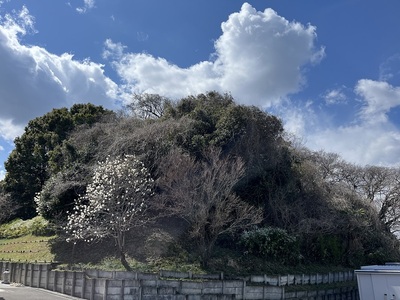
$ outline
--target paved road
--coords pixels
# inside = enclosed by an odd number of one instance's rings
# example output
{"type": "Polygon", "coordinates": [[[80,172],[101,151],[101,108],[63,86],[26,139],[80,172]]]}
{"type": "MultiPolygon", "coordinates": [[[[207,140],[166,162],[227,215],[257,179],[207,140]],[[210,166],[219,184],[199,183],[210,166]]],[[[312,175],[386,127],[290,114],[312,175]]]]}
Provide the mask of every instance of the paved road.
{"type": "Polygon", "coordinates": [[[25,286],[20,287],[7,284],[0,283],[0,300],[46,300],[77,299],[81,299],[57,293],[56,293],[42,289],[33,288],[29,287],[23,287],[25,286]]]}

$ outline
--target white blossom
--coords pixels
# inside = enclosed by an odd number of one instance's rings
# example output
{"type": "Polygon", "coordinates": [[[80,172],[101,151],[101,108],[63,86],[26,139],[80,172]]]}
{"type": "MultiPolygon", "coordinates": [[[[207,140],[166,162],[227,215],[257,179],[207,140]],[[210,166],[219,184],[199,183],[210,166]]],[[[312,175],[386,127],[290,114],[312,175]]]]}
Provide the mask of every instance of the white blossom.
{"type": "Polygon", "coordinates": [[[120,236],[120,231],[126,231],[143,221],[143,215],[146,211],[148,198],[153,195],[153,187],[154,181],[150,176],[148,169],[135,157],[130,154],[120,158],[114,158],[108,157],[102,162],[98,162],[93,175],[91,183],[88,185],[86,194],[81,196],[76,200],[74,209],[68,215],[67,224],[64,229],[70,236],[66,241],[82,240],[90,242],[109,236],[116,238],[120,236]]]}

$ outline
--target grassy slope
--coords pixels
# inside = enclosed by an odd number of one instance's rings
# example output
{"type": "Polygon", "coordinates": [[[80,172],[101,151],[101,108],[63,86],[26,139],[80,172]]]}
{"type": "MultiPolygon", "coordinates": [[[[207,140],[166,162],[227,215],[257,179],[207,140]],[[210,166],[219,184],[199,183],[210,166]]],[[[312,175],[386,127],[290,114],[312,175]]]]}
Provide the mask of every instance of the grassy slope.
{"type": "MultiPolygon", "coordinates": [[[[146,272],[157,272],[160,270],[174,270],[184,272],[191,271],[195,273],[215,273],[223,271],[226,274],[238,275],[261,274],[279,274],[324,273],[347,270],[339,266],[312,265],[285,266],[278,263],[268,262],[262,259],[250,255],[245,256],[233,250],[225,249],[218,249],[215,255],[210,262],[210,267],[206,270],[201,268],[198,263],[193,260],[188,253],[181,249],[177,249],[165,257],[149,257],[145,258],[136,256],[133,250],[134,246],[132,243],[128,243],[128,247],[131,247],[129,262],[133,269],[146,272]]],[[[0,239],[0,259],[13,261],[44,262],[56,261],[62,263],[61,267],[67,267],[67,265],[72,263],[75,267],[82,268],[97,268],[107,270],[124,270],[115,253],[115,249],[112,241],[106,241],[102,243],[90,245],[86,244],[79,244],[74,248],[72,244],[66,243],[55,237],[44,237],[28,235],[22,237],[10,239],[0,239]]]]}
{"type": "Polygon", "coordinates": [[[9,239],[0,239],[0,260],[25,261],[31,262],[38,261],[42,262],[46,261],[48,262],[54,260],[54,254],[50,253],[49,241],[54,237],[47,237],[35,236],[30,234],[25,236],[9,239]]]}
{"type": "MultiPolygon", "coordinates": [[[[263,274],[290,274],[313,273],[324,273],[345,270],[339,266],[315,265],[308,265],[286,266],[275,262],[269,262],[265,259],[243,254],[235,249],[220,248],[216,249],[214,257],[210,260],[208,269],[202,269],[195,256],[183,249],[178,241],[182,238],[182,226],[177,222],[170,222],[160,223],[151,228],[147,227],[131,233],[126,240],[126,247],[130,265],[138,271],[155,272],[162,270],[191,271],[195,273],[209,273],[222,272],[234,275],[263,274]]],[[[8,237],[0,239],[0,260],[24,261],[33,262],[55,261],[64,264],[79,266],[83,268],[97,268],[109,270],[122,270],[123,266],[119,262],[115,245],[113,240],[106,240],[100,243],[91,245],[82,242],[75,245],[65,242],[65,238],[54,236],[38,236],[38,232],[46,233],[47,222],[37,217],[36,222],[18,220],[0,226],[0,234],[8,237]],[[13,237],[12,232],[22,236],[13,237]]]]}
{"type": "MultiPolygon", "coordinates": [[[[178,251],[176,257],[168,257],[148,259],[144,262],[131,258],[128,259],[129,263],[134,270],[145,272],[157,272],[161,270],[174,270],[182,272],[190,271],[197,274],[206,273],[215,273],[223,271],[227,275],[236,275],[243,276],[251,274],[294,274],[325,273],[346,270],[340,267],[315,265],[313,266],[283,266],[277,263],[269,263],[264,260],[259,258],[239,255],[234,251],[226,249],[219,249],[216,256],[212,259],[210,269],[207,270],[201,269],[198,263],[191,263],[187,256],[182,251],[178,251]]],[[[6,260],[28,262],[44,262],[57,261],[57,257],[63,256],[71,258],[73,245],[62,242],[56,236],[48,237],[30,235],[9,239],[0,239],[0,260],[6,260]],[[54,255],[54,251],[59,253],[54,255]]],[[[113,255],[112,244],[105,242],[106,243],[91,245],[79,245],[75,251],[75,259],[74,269],[84,269],[125,270],[118,259],[113,255]],[[89,254],[84,257],[79,255],[83,252],[89,254]]],[[[313,286],[304,285],[287,287],[287,291],[296,291],[324,289],[328,289],[340,287],[352,287],[356,286],[356,282],[346,282],[327,285],[313,286]]],[[[61,269],[70,269],[70,265],[65,263],[58,266],[61,269]]]]}

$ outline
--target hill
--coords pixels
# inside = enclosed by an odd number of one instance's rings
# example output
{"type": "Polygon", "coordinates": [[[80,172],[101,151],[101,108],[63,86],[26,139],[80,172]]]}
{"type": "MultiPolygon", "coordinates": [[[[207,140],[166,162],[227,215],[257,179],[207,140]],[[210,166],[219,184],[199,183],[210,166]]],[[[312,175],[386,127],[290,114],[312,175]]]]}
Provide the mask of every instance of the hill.
{"type": "MultiPolygon", "coordinates": [[[[67,134],[54,133],[51,125],[60,115],[52,113],[35,120],[20,139],[7,164],[7,176],[1,185],[0,204],[11,210],[10,203],[29,208],[33,207],[57,229],[61,241],[52,245],[57,260],[78,259],[77,253],[97,253],[82,242],[99,242],[104,252],[118,256],[125,268],[129,268],[129,256],[142,262],[179,257],[179,264],[193,263],[204,269],[231,268],[232,272],[249,268],[257,269],[255,263],[248,267],[247,262],[258,259],[272,265],[299,266],[321,264],[350,267],[399,259],[399,243],[395,235],[400,219],[400,206],[396,200],[400,190],[400,173],[398,169],[373,166],[361,167],[345,162],[336,154],[310,151],[289,139],[279,118],[255,108],[237,104],[231,96],[212,92],[175,101],[153,95],[140,96],[123,114],[104,113],[99,109],[94,109],[96,118],[88,113],[89,122],[84,121],[86,115],[80,115],[79,125],[74,125],[67,134]],[[30,193],[35,195],[19,201],[16,182],[29,182],[33,180],[36,184],[31,186],[30,193]],[[74,244],[63,244],[66,239],[78,243],[73,253],[61,250],[74,244]],[[28,173],[32,166],[41,168],[39,173],[28,173]]],[[[21,218],[29,217],[20,206],[14,213],[21,218]]],[[[105,256],[101,254],[97,259],[87,254],[89,260],[99,261],[105,256]]]]}

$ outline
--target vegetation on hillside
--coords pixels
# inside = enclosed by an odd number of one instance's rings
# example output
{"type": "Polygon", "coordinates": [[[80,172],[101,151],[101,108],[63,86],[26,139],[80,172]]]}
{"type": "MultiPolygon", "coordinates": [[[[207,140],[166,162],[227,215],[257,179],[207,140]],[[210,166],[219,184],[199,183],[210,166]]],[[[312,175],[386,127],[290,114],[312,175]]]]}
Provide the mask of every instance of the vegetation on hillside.
{"type": "MultiPolygon", "coordinates": [[[[24,133],[14,141],[15,147],[4,164],[7,171],[4,181],[3,187],[15,209],[14,211],[17,217],[26,218],[34,217],[36,214],[35,206],[33,200],[36,193],[40,192],[45,182],[54,174],[60,171],[60,166],[59,161],[63,147],[67,147],[64,143],[70,133],[76,128],[86,125],[90,125],[96,122],[106,115],[109,115],[111,112],[91,104],[75,104],[69,110],[65,108],[59,109],[55,109],[43,116],[30,121],[26,127],[24,133]]],[[[11,218],[12,214],[7,216],[11,218]]]]}
{"type": "MultiPolygon", "coordinates": [[[[16,140],[16,146],[6,164],[7,175],[0,187],[0,222],[8,221],[11,216],[26,219],[39,213],[55,226],[63,239],[90,240],[105,236],[116,236],[113,226],[104,226],[98,221],[116,222],[121,220],[121,232],[129,233],[115,239],[121,253],[135,254],[124,241],[140,236],[146,259],[155,259],[175,253],[185,253],[183,260],[196,261],[206,268],[224,264],[239,269],[245,260],[261,259],[268,262],[288,265],[327,264],[352,267],[367,263],[379,263],[400,258],[398,241],[395,234],[399,226],[400,169],[372,166],[357,166],[344,161],[336,154],[312,151],[290,142],[279,119],[255,107],[236,104],[232,96],[209,92],[174,102],[158,95],[136,95],[123,113],[115,113],[90,105],[81,105],[70,110],[56,110],[30,122],[22,136],[16,140]],[[100,167],[108,161],[115,161],[132,156],[142,165],[147,175],[136,173],[136,166],[126,169],[120,164],[111,171],[100,167]],[[151,198],[130,180],[129,172],[152,179],[152,193],[151,198]],[[138,202],[143,209],[124,209],[138,202]],[[99,234],[100,230],[108,230],[108,234],[99,234]],[[87,215],[84,223],[78,220],[87,215]]],[[[128,269],[127,260],[121,254],[121,260],[128,269]]],[[[77,247],[84,247],[78,240],[77,247]]]]}

